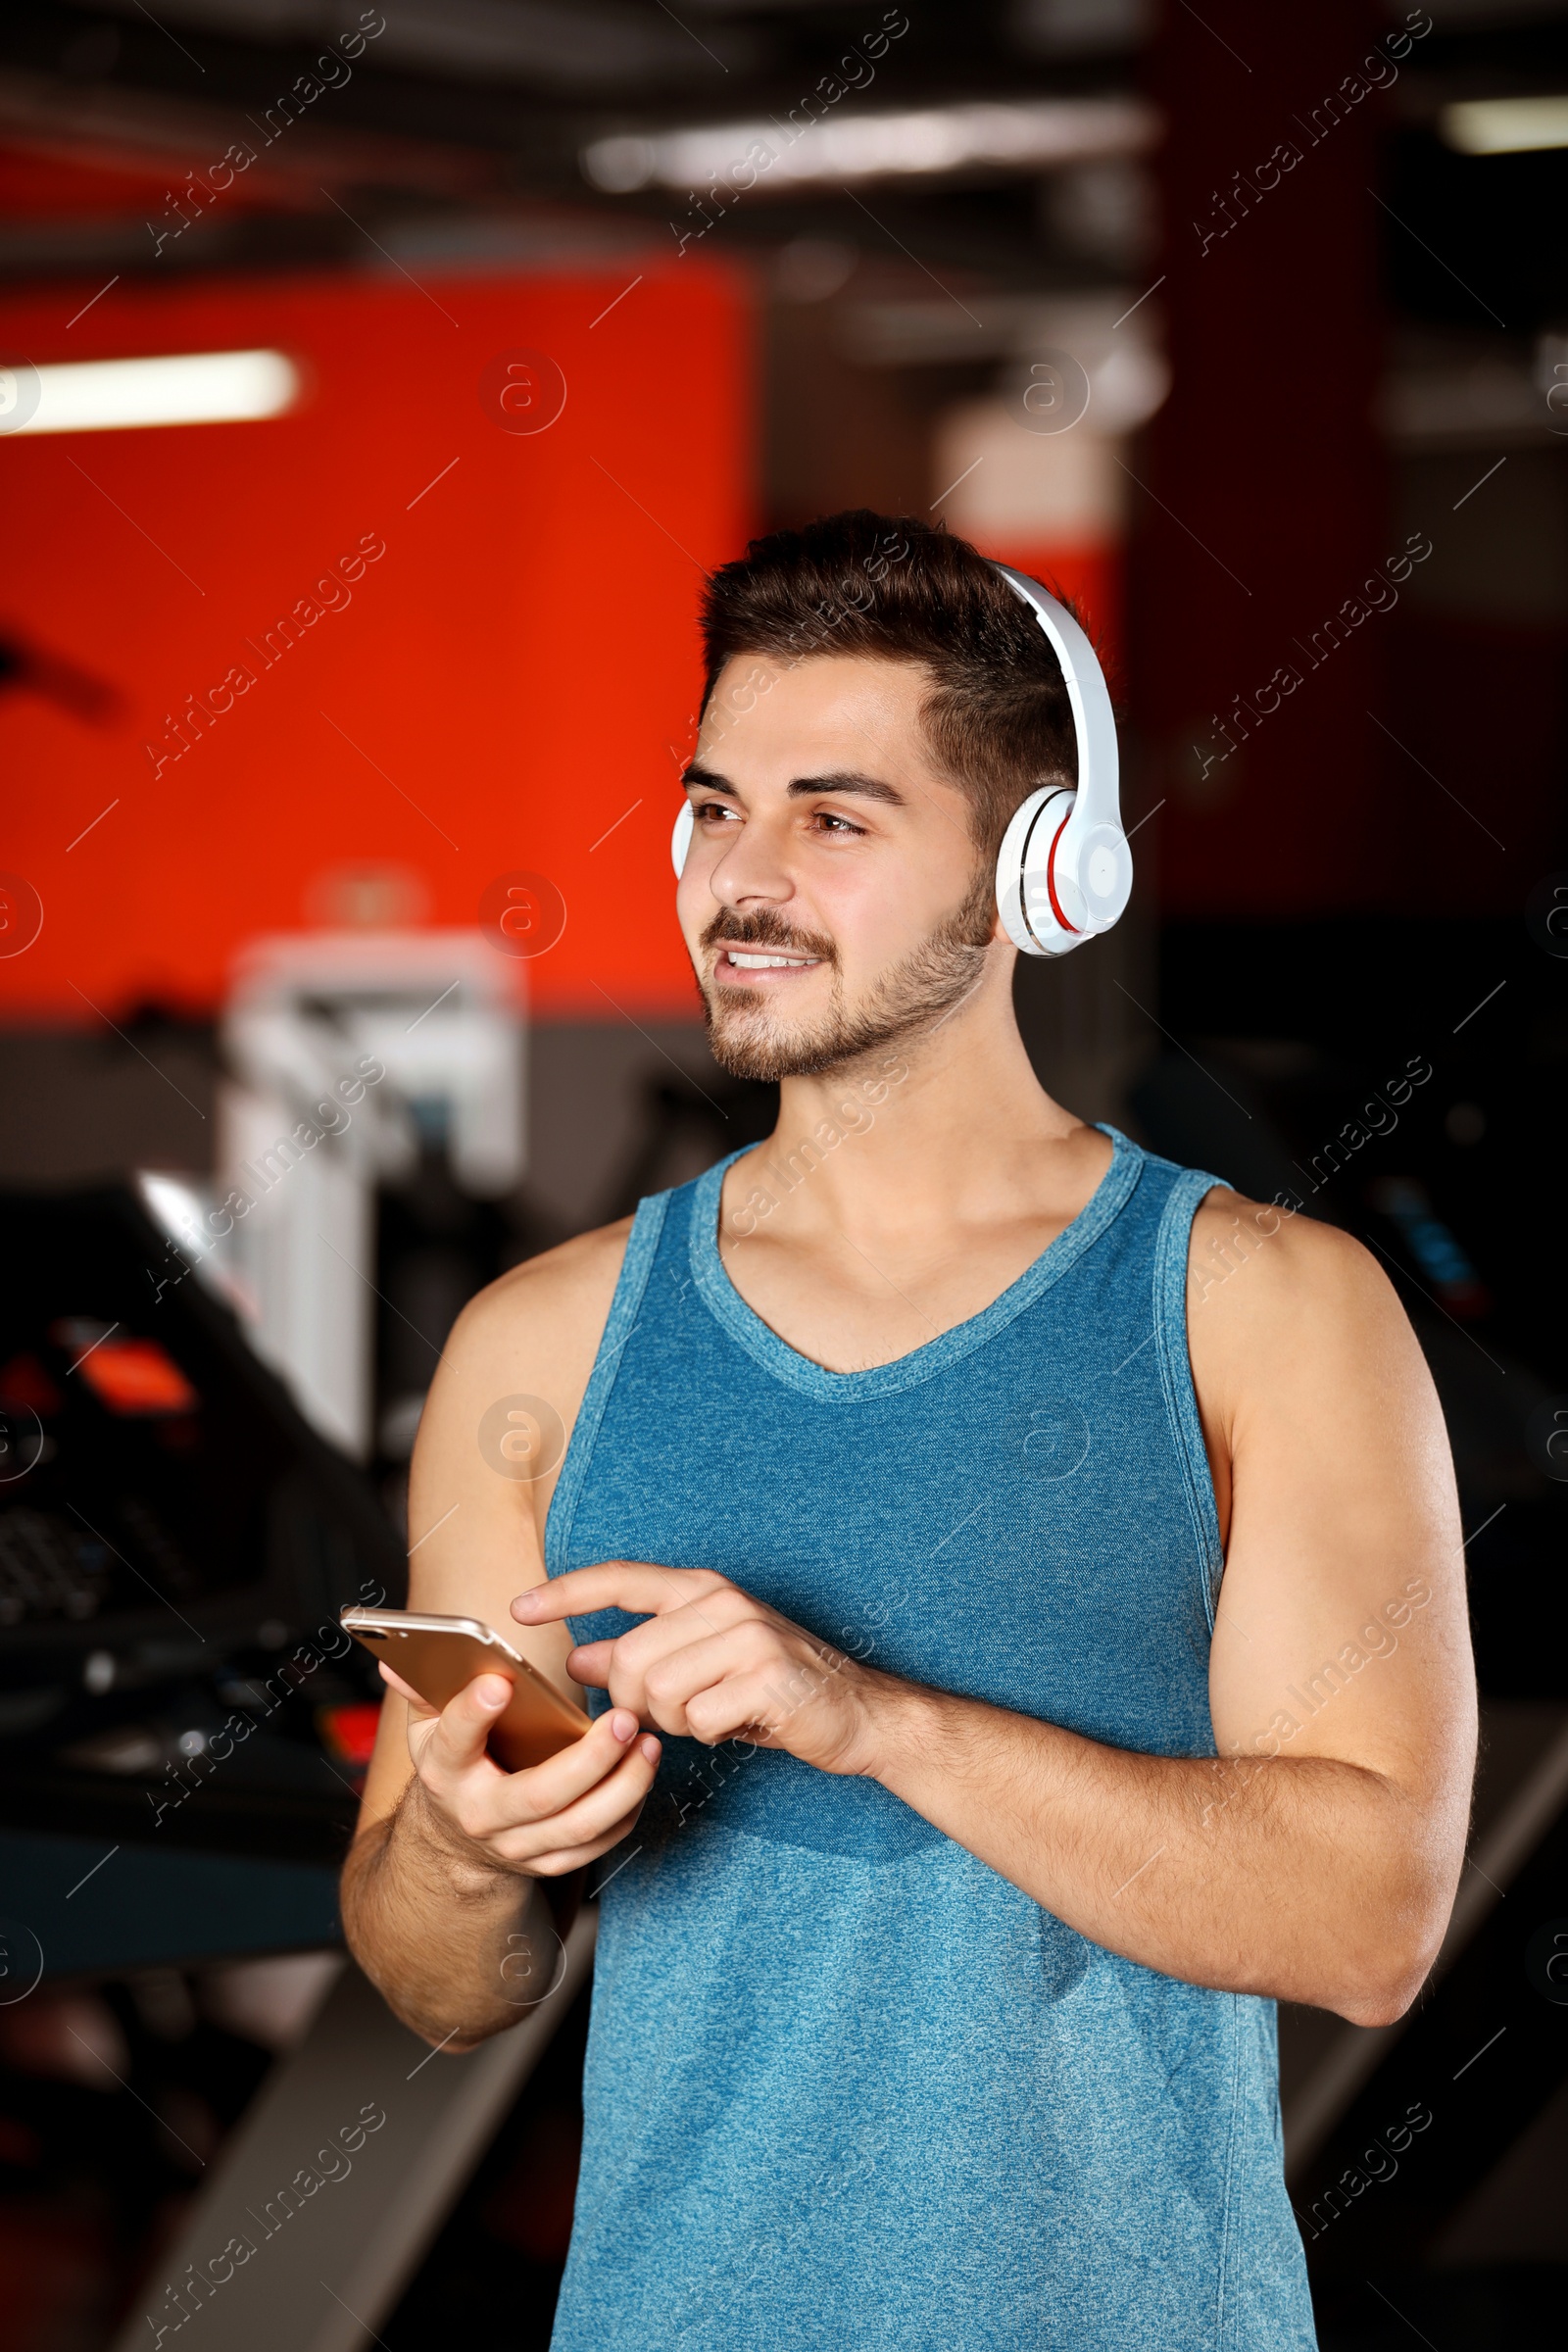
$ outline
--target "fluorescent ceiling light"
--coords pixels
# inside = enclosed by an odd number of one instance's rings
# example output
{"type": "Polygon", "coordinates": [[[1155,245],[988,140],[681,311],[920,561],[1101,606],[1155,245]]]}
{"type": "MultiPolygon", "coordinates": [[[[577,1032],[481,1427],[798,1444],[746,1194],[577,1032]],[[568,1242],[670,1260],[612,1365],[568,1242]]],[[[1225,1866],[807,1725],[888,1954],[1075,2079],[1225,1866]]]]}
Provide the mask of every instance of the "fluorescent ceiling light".
{"type": "Polygon", "coordinates": [[[280,415],[294,405],[302,385],[298,368],[282,352],[267,349],[248,350],[39,366],[36,370],[16,363],[2,371],[10,380],[12,419],[0,413],[0,434],[65,433],[262,419],[280,415]]]}
{"type": "Polygon", "coordinates": [[[1446,144],[1465,154],[1486,155],[1568,147],[1568,94],[1463,101],[1443,107],[1439,119],[1440,133],[1446,144]]]}
{"type": "Polygon", "coordinates": [[[834,114],[812,122],[760,120],[688,127],[661,133],[601,139],[582,151],[581,165],[588,181],[609,193],[627,193],[653,185],[704,194],[711,181],[736,192],[819,181],[940,174],[978,166],[1046,170],[1105,157],[1140,153],[1158,136],[1159,119],[1152,106],[1134,97],[1039,100],[1012,105],[981,102],[902,112],[834,114]]]}

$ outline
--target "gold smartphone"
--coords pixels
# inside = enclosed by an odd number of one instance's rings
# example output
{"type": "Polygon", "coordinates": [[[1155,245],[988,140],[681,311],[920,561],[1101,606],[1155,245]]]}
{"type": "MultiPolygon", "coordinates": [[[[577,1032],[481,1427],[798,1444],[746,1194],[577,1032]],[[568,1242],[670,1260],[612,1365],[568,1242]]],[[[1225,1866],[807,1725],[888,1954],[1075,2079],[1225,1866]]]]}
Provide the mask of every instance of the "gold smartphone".
{"type": "Polygon", "coordinates": [[[490,1743],[499,1761],[512,1771],[539,1764],[588,1732],[591,1717],[568,1701],[493,1628],[475,1618],[356,1606],[341,1612],[341,1625],[433,1707],[441,1711],[473,1678],[490,1671],[506,1676],[513,1684],[513,1696],[492,1729],[490,1743]]]}

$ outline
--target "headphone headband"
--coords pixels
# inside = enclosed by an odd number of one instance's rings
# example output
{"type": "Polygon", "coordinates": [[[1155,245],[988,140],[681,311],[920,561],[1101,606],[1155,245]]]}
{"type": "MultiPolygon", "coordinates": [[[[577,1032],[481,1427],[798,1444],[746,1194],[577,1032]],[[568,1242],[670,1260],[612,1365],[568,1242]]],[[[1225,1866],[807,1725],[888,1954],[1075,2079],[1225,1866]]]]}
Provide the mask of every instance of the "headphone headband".
{"type": "Polygon", "coordinates": [[[1072,613],[1037,580],[999,563],[994,567],[1033,613],[1056,655],[1072,714],[1076,747],[1076,787],[1049,784],[1029,796],[1010,821],[997,861],[998,912],[1011,941],[1023,954],[1059,956],[1112,925],[1125,908],[1131,888],[1132,860],[1119,816],[1119,751],[1109,691],[1094,646],[1072,613]]]}
{"type": "Polygon", "coordinates": [[[1092,642],[1068,609],[1038,582],[1003,564],[993,566],[1033,613],[1057,657],[1072,712],[1077,750],[1077,787],[1080,807],[1090,821],[1118,820],[1119,753],[1113,710],[1104,675],[1092,642]]]}

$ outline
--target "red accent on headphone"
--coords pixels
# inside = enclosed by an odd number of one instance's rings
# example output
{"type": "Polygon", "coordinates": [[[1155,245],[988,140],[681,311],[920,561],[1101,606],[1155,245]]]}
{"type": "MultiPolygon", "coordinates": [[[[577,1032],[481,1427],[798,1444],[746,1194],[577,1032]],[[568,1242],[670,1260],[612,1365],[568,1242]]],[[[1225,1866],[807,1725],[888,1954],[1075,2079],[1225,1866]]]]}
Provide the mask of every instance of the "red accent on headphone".
{"type": "Polygon", "coordinates": [[[1062,928],[1076,935],[1080,934],[1080,927],[1071,924],[1065,916],[1057,897],[1054,881],[1054,858],[1057,845],[1073,811],[1071,806],[1053,839],[1048,857],[1047,881],[1049,896],[1054,917],[1062,928]]]}

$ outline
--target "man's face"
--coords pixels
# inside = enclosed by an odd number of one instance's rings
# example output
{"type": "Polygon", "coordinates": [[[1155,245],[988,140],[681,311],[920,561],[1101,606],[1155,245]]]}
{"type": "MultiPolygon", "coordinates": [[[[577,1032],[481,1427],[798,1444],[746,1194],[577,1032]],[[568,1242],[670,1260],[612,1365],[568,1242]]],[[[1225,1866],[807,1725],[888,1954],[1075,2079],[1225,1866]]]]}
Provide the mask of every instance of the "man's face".
{"type": "Polygon", "coordinates": [[[704,997],[710,1043],[719,1063],[737,1075],[767,1079],[826,1073],[933,1025],[982,979],[997,927],[991,872],[980,867],[966,796],[936,772],[918,720],[930,680],[914,663],[831,654],[790,663],[762,656],[736,657],[720,674],[686,780],[695,831],[676,898],[679,917],[704,997]]]}

